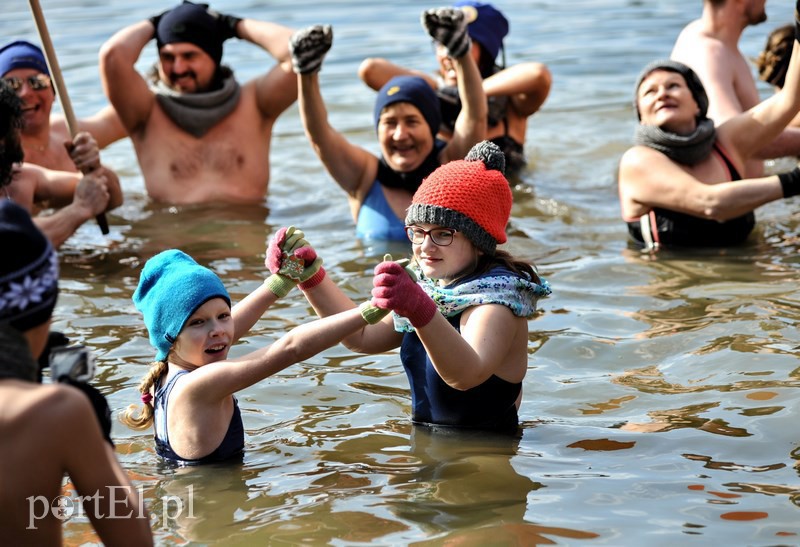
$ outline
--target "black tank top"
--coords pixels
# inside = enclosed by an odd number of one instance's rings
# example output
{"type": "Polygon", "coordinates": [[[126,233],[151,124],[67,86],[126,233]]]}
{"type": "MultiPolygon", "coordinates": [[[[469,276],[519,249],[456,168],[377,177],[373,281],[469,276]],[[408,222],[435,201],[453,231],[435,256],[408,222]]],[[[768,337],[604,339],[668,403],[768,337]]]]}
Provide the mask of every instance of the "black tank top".
{"type": "MultiPolygon", "coordinates": [[[[720,247],[737,245],[745,241],[755,226],[755,217],[753,212],[723,222],[697,217],[683,213],[655,207],[648,215],[649,224],[653,239],[663,246],[706,247],[720,247]]],[[[740,175],[730,160],[719,146],[715,142],[714,150],[724,162],[728,169],[731,181],[742,180],[740,175]]],[[[629,234],[636,242],[644,244],[640,220],[627,222],[629,234]]]]}

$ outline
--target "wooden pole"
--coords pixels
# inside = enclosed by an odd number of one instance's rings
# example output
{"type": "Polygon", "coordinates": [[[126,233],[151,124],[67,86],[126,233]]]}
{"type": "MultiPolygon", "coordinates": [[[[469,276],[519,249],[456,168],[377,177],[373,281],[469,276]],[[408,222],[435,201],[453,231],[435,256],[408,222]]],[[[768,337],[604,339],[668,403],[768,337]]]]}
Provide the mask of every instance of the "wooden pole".
{"type": "MultiPolygon", "coordinates": [[[[72,138],[74,138],[78,131],[78,124],[68,95],[67,90],[62,74],[41,7],[38,0],[29,0],[30,6],[45,54],[50,73],[65,116],[67,127],[72,138]]],[[[101,213],[95,216],[103,234],[108,234],[109,230],[105,213],[101,213]]]]}

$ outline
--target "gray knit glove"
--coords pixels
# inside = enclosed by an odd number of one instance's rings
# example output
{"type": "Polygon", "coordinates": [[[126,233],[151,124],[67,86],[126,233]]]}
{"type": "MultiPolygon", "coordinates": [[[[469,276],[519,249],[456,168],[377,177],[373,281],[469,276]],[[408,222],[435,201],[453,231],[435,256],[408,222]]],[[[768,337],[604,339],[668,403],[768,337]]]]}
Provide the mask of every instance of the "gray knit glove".
{"type": "Polygon", "coordinates": [[[438,8],[424,11],[421,18],[422,25],[433,39],[442,44],[447,50],[450,57],[459,58],[470,52],[471,42],[467,29],[467,23],[463,10],[456,8],[438,8]]]}
{"type": "Polygon", "coordinates": [[[296,31],[291,37],[289,44],[294,72],[300,74],[311,74],[319,71],[325,55],[332,45],[332,27],[328,25],[316,25],[296,31]]]}

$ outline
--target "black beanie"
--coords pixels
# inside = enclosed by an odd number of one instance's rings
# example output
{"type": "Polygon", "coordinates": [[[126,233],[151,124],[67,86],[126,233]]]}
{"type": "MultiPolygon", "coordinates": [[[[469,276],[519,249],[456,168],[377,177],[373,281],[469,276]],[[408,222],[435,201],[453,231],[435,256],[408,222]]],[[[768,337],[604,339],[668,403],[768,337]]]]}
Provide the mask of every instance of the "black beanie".
{"type": "Polygon", "coordinates": [[[4,257],[0,265],[0,325],[10,325],[22,333],[46,322],[51,316],[55,305],[58,292],[58,259],[49,241],[34,224],[28,212],[8,199],[2,199],[0,203],[0,247],[4,249],[4,257]]]}
{"type": "Polygon", "coordinates": [[[208,13],[206,5],[186,1],[164,14],[159,20],[155,35],[158,49],[167,44],[182,42],[187,42],[195,45],[207,53],[214,61],[216,65],[220,64],[222,56],[224,40],[219,31],[218,21],[208,13]]]}

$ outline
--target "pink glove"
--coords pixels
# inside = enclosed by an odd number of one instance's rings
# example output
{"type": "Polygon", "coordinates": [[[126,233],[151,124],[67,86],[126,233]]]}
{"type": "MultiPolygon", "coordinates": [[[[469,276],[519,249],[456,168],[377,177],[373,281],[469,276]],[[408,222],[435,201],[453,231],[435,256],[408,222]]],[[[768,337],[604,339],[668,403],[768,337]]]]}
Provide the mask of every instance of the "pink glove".
{"type": "Polygon", "coordinates": [[[379,308],[392,310],[399,315],[407,318],[415,328],[422,328],[430,322],[438,310],[435,303],[418,284],[413,281],[401,264],[395,262],[387,261],[379,264],[374,268],[375,276],[373,280],[372,305],[379,308]]]}

